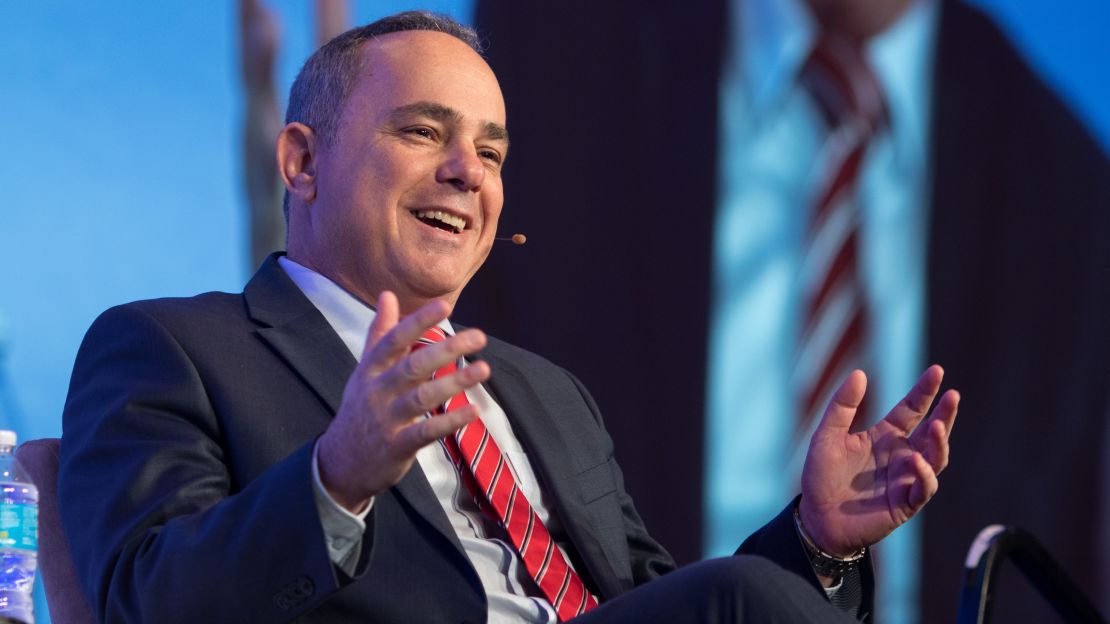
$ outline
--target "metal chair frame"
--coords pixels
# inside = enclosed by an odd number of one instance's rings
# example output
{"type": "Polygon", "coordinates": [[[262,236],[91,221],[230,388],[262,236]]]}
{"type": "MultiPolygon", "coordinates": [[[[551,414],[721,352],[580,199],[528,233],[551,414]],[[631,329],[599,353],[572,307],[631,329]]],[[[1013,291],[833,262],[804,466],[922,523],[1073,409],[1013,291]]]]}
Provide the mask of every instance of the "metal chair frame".
{"type": "Polygon", "coordinates": [[[1105,624],[1106,620],[1101,616],[1091,601],[1051,556],[1030,534],[1014,526],[992,525],[980,531],[969,550],[965,564],[965,577],[956,624],[984,624],[989,621],[997,575],[1003,561],[1009,558],[1059,615],[1067,622],[1105,624]]]}

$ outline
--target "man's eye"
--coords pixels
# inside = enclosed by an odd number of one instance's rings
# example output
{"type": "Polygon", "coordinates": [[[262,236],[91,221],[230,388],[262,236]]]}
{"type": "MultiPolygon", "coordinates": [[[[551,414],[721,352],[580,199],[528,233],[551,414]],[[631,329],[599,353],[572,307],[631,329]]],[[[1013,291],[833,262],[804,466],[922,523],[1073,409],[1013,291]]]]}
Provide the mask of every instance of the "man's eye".
{"type": "Polygon", "coordinates": [[[480,157],[495,163],[501,163],[502,159],[500,154],[493,150],[480,150],[479,153],[480,157]]]}
{"type": "Polygon", "coordinates": [[[426,127],[413,127],[405,130],[406,134],[414,135],[429,139],[435,139],[435,133],[433,129],[426,127]]]}

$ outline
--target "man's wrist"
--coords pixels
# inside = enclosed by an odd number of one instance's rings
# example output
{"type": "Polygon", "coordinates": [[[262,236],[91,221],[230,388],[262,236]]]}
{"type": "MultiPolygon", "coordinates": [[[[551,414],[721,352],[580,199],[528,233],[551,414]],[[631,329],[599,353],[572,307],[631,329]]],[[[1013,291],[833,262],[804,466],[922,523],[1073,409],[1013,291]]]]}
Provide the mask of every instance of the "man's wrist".
{"type": "Polygon", "coordinates": [[[312,473],[314,488],[318,494],[322,496],[330,507],[353,520],[357,520],[360,524],[364,523],[373,503],[373,497],[354,508],[349,507],[336,498],[333,493],[325,483],[321,471],[319,457],[319,439],[313,448],[312,463],[312,473]]]}
{"type": "Polygon", "coordinates": [[[351,514],[364,516],[374,496],[364,498],[352,495],[350,488],[342,486],[350,485],[338,476],[343,472],[344,464],[342,453],[328,452],[328,433],[327,431],[317,439],[313,454],[313,462],[314,478],[319,482],[326,492],[330,500],[342,507],[351,514]]]}
{"type": "Polygon", "coordinates": [[[822,550],[815,542],[806,529],[800,516],[799,507],[795,505],[793,513],[796,531],[809,559],[811,566],[818,575],[835,579],[841,577],[846,572],[858,566],[866,555],[866,548],[862,548],[846,557],[837,557],[822,550]]]}

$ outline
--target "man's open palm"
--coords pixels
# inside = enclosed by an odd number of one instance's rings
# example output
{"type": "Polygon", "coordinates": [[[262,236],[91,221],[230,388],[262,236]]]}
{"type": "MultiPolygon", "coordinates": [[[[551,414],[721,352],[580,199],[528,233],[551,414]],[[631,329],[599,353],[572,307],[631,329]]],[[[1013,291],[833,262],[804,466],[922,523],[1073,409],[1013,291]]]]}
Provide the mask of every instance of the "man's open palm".
{"type": "Polygon", "coordinates": [[[941,366],[933,365],[924,372],[910,391],[882,420],[865,431],[850,434],[849,430],[866,390],[866,376],[860,371],[854,371],[836,391],[811,440],[802,475],[802,496],[799,512],[804,525],[818,546],[830,554],[844,556],[879,541],[918,512],[938,490],[938,474],[948,465],[948,439],[956,417],[959,394],[952,389],[945,393],[927,420],[922,421],[938,393],[943,376],[941,366]]]}

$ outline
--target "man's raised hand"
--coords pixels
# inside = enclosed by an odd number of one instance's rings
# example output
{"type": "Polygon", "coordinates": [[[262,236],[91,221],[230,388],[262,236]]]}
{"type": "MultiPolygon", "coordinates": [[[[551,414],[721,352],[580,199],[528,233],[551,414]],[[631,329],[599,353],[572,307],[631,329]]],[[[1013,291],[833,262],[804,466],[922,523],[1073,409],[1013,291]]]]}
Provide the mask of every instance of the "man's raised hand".
{"type": "Polygon", "coordinates": [[[467,329],[438,343],[413,351],[411,347],[425,331],[447,317],[450,308],[443,301],[433,301],[401,319],[397,297],[387,290],[379,296],[376,316],[368,331],[362,358],[346,385],[338,413],[318,442],[317,456],[321,480],[331,496],[340,504],[354,512],[361,511],[372,497],[399,482],[411,467],[417,452],[426,445],[456,431],[477,417],[477,408],[470,404],[433,418],[421,417],[460,392],[489,379],[489,366],[480,360],[460,369],[454,374],[432,380],[436,369],[483,349],[487,339],[480,330],[467,329]]]}
{"type": "Polygon", "coordinates": [[[927,421],[921,422],[938,393],[943,376],[942,367],[935,365],[927,369],[907,395],[881,421],[865,431],[850,434],[849,429],[866,389],[866,378],[861,371],[854,371],[835,393],[811,440],[802,476],[802,495],[799,511],[804,527],[820,548],[833,555],[844,556],[876,543],[918,512],[938,490],[937,477],[948,463],[948,439],[956,417],[959,395],[951,389],[941,397],[927,421]]]}

